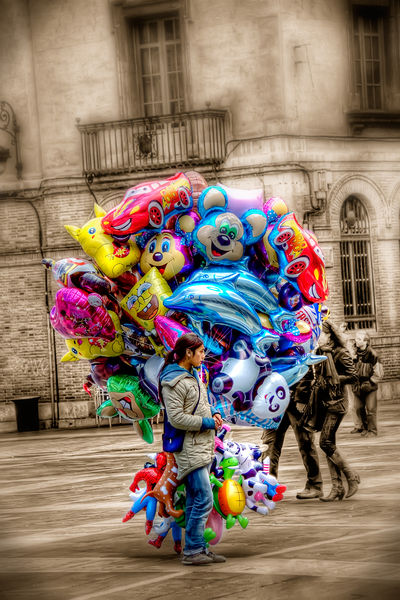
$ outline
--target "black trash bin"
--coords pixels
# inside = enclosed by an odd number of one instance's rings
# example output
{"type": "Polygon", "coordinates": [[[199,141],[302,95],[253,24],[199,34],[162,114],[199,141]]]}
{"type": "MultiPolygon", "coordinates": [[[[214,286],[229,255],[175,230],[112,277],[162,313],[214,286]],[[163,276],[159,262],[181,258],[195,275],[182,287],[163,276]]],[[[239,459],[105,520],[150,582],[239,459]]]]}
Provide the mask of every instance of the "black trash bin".
{"type": "Polygon", "coordinates": [[[39,417],[38,404],[40,396],[32,397],[28,396],[26,397],[21,397],[13,399],[15,405],[17,426],[18,432],[39,430],[39,417]]]}

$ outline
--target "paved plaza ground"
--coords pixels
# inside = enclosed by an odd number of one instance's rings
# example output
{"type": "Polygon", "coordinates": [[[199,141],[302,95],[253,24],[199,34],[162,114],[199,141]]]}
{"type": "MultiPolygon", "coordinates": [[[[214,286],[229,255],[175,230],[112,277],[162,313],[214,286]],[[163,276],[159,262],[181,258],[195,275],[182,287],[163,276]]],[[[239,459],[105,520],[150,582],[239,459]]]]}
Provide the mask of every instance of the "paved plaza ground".
{"type": "MultiPolygon", "coordinates": [[[[141,513],[124,525],[120,520],[131,505],[128,493],[133,474],[143,466],[147,453],[160,450],[161,425],[156,426],[155,444],[149,446],[140,441],[130,426],[103,427],[89,430],[49,431],[2,435],[0,439],[1,461],[0,515],[2,530],[0,549],[0,598],[8,600],[51,600],[188,599],[305,600],[319,598],[324,600],[363,599],[391,600],[400,597],[400,543],[399,492],[400,404],[391,404],[380,408],[380,437],[363,439],[350,434],[352,424],[347,416],[338,434],[339,446],[361,475],[360,491],[352,498],[341,502],[297,501],[295,495],[304,485],[304,471],[292,431],[288,432],[278,480],[289,487],[284,500],[266,517],[249,512],[250,525],[244,530],[237,524],[225,534],[216,551],[227,556],[227,563],[195,568],[182,566],[173,551],[170,533],[160,551],[149,545],[144,532],[145,515],[141,513]]],[[[234,428],[232,438],[238,441],[259,441],[260,429],[234,428]]],[[[326,493],[330,488],[326,463],[320,452],[326,493]]]]}

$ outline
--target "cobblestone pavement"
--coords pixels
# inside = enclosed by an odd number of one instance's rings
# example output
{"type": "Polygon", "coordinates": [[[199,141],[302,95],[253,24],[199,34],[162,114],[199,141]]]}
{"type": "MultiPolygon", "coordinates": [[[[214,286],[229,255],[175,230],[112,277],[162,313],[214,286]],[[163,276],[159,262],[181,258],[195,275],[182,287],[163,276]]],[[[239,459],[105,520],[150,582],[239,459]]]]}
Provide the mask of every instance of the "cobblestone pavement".
{"type": "MultiPolygon", "coordinates": [[[[292,431],[288,432],[281,462],[279,481],[289,487],[284,499],[266,518],[249,512],[250,524],[245,531],[237,525],[226,533],[216,549],[227,556],[228,562],[200,568],[182,566],[173,551],[169,536],[160,551],[149,545],[144,532],[144,513],[124,524],[120,520],[130,506],[128,490],[133,474],[143,466],[147,453],[160,449],[161,426],[156,426],[156,443],[150,447],[141,442],[129,426],[104,427],[90,430],[50,431],[3,435],[0,439],[1,475],[0,512],[2,535],[0,546],[1,598],[17,600],[117,600],[128,597],[143,600],[155,598],[188,599],[244,598],[248,600],[321,598],[328,600],[375,598],[382,600],[400,598],[399,487],[400,405],[384,405],[380,412],[380,436],[374,439],[350,435],[351,424],[348,416],[339,431],[338,444],[354,467],[360,472],[362,481],[359,492],[352,498],[341,502],[297,501],[294,494],[304,485],[304,472],[292,431]]],[[[238,441],[259,441],[260,429],[234,428],[232,437],[238,441]]],[[[326,493],[330,488],[325,460],[320,454],[326,493]]]]}

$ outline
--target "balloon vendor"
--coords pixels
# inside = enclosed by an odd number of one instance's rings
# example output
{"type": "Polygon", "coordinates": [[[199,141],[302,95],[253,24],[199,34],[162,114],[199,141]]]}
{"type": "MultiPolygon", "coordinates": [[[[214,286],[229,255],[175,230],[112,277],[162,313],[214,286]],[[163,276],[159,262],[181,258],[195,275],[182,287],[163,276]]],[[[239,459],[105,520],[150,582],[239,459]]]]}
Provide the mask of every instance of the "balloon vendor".
{"type": "Polygon", "coordinates": [[[112,419],[117,416],[131,423],[137,436],[150,445],[154,442],[152,420],[164,409],[163,451],[155,455],[155,463],[140,470],[132,485],[131,508],[122,521],[129,521],[139,512],[146,513],[145,534],[158,536],[148,542],[158,549],[170,529],[176,553],[181,553],[180,528],[186,527],[183,565],[204,565],[227,560],[209,550],[236,521],[244,528],[248,520],[241,513],[247,509],[265,516],[282,497],[282,488],[272,474],[262,474],[263,465],[256,460],[257,446],[223,440],[222,422],[272,431],[278,429],[290,401],[290,388],[327,357],[315,352],[328,309],[323,305],[328,295],[324,258],[314,234],[304,229],[280,197],[265,198],[262,190],[235,189],[220,183],[210,186],[200,173],[190,171],[153,181],[140,182],[127,190],[121,202],[107,211],[95,203],[94,217],[82,225],[64,225],[88,258],[43,259],[43,266],[50,270],[59,288],[50,315],[51,326],[64,338],[68,350],[60,362],[87,360],[89,373],[83,387],[90,395],[97,388],[108,395],[95,412],[103,418],[112,419]],[[140,488],[138,481],[146,481],[146,489],[140,488]]]}
{"type": "Polygon", "coordinates": [[[160,395],[165,408],[163,443],[163,450],[174,453],[178,468],[178,479],[184,480],[186,488],[186,519],[184,555],[182,565],[204,565],[216,562],[225,562],[225,558],[208,550],[204,537],[205,524],[213,505],[213,498],[209,476],[209,469],[214,457],[214,444],[215,432],[222,424],[221,415],[211,408],[208,401],[207,391],[196,370],[204,360],[205,352],[202,340],[195,333],[189,333],[180,337],[171,351],[167,354],[163,368],[160,374],[160,395]]]}

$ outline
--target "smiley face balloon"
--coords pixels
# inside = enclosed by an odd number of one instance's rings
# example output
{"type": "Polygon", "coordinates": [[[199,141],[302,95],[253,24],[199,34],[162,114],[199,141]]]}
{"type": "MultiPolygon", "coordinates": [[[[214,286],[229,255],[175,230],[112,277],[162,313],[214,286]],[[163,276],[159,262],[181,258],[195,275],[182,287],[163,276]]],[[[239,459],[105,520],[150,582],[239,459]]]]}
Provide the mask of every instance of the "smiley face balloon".
{"type": "Polygon", "coordinates": [[[140,260],[140,267],[144,273],[148,273],[151,268],[156,267],[165,280],[169,280],[177,275],[184,276],[190,272],[193,262],[188,247],[181,243],[181,238],[177,235],[168,231],[163,231],[162,233],[155,235],[147,242],[140,260]]]}

